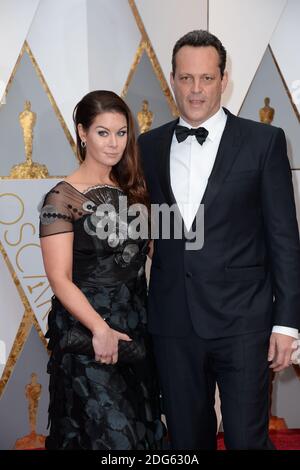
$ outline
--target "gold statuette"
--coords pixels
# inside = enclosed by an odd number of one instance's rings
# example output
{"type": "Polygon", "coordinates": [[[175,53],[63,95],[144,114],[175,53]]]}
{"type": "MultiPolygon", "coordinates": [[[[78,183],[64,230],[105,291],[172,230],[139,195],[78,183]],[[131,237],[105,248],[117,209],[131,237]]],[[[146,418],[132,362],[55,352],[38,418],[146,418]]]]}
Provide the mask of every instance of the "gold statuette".
{"type": "Polygon", "coordinates": [[[25,395],[28,402],[29,425],[31,433],[17,440],[14,449],[17,450],[32,449],[43,448],[45,444],[45,436],[36,434],[36,429],[37,415],[38,407],[38,403],[41,395],[42,387],[37,381],[37,374],[32,372],[31,377],[31,382],[25,386],[25,395]]]}
{"type": "Polygon", "coordinates": [[[148,131],[151,127],[153,120],[153,114],[154,113],[149,110],[149,104],[147,100],[143,100],[141,111],[138,112],[137,117],[138,122],[141,134],[142,133],[144,133],[148,131]]]}
{"type": "Polygon", "coordinates": [[[36,114],[31,109],[31,105],[30,101],[26,101],[24,109],[19,115],[19,119],[23,132],[23,136],[25,148],[26,162],[21,164],[14,165],[10,173],[10,178],[45,178],[49,176],[49,174],[46,166],[41,164],[35,163],[32,160],[33,134],[33,129],[36,123],[36,114]]]}
{"type": "Polygon", "coordinates": [[[260,121],[263,123],[267,124],[271,124],[274,118],[275,111],[274,108],[270,107],[270,99],[271,98],[267,97],[264,100],[265,106],[260,109],[259,112],[260,121]]]}

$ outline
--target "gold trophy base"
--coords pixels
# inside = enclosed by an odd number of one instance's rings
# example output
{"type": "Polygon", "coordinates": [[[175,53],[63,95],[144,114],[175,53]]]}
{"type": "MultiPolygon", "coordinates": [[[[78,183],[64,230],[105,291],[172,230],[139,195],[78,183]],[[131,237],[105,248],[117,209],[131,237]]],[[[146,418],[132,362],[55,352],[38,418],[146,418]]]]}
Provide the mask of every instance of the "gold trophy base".
{"type": "Polygon", "coordinates": [[[14,447],[14,450],[24,450],[43,449],[45,446],[45,442],[46,436],[35,434],[37,433],[33,432],[32,433],[17,440],[14,447]]]}
{"type": "Polygon", "coordinates": [[[269,423],[269,431],[278,431],[283,430],[288,428],[284,418],[280,418],[276,416],[270,416],[269,423]]]}
{"type": "Polygon", "coordinates": [[[47,178],[49,175],[47,167],[45,165],[37,163],[30,161],[31,162],[27,162],[13,166],[11,170],[10,174],[10,178],[21,179],[47,178]]]}

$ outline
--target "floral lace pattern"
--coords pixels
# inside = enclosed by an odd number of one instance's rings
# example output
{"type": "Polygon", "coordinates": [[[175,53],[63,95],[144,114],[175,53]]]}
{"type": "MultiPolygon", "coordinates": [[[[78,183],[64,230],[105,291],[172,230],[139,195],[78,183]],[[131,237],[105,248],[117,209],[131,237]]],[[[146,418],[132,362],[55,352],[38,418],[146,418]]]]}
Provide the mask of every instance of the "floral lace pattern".
{"type": "Polygon", "coordinates": [[[79,287],[95,310],[105,319],[110,318],[112,322],[122,328],[144,336],[148,351],[145,360],[140,363],[107,365],[101,364],[86,356],[71,354],[62,354],[59,347],[60,339],[76,320],[67,311],[55,296],[52,300],[52,308],[49,314],[47,334],[51,356],[48,364],[50,400],[49,410],[50,434],[46,441],[47,449],[93,449],[104,450],[161,449],[164,427],[160,418],[160,397],[150,339],[146,329],[146,296],[147,290],[144,267],[148,248],[148,239],[133,239],[128,236],[128,226],[118,222],[115,230],[105,240],[98,236],[102,225],[109,217],[113,221],[118,214],[120,197],[123,193],[119,188],[97,185],[82,193],[65,182],[61,182],[46,195],[40,217],[40,237],[54,235],[58,233],[73,232],[73,282],[79,287]],[[100,204],[108,204],[115,209],[108,212],[105,217],[99,213],[100,204]]]}

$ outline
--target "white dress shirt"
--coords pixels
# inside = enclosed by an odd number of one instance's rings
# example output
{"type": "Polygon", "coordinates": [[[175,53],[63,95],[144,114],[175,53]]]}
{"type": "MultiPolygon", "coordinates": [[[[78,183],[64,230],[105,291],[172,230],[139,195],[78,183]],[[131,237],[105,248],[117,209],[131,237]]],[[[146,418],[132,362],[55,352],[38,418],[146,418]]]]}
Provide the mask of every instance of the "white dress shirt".
{"type": "MultiPolygon", "coordinates": [[[[205,191],[215,160],[223,132],[226,124],[227,118],[226,114],[221,107],[215,114],[200,125],[207,129],[209,133],[204,143],[200,145],[195,136],[189,136],[183,142],[179,143],[174,132],[170,152],[170,174],[172,191],[186,227],[189,231],[191,227],[195,216],[205,191]]],[[[298,338],[298,330],[293,328],[281,326],[274,326],[272,331],[275,332],[298,338]]],[[[190,128],[192,128],[181,116],[178,124],[190,128]]]]}

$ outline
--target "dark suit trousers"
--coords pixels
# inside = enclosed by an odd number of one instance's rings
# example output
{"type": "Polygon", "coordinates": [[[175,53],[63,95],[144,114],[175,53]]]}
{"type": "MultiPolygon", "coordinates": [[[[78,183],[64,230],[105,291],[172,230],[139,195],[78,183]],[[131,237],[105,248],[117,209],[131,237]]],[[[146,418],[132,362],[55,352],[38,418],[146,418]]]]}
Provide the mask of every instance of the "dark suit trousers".
{"type": "Polygon", "coordinates": [[[179,338],[154,336],[154,349],[161,382],[164,406],[172,449],[216,449],[216,418],[214,408],[215,386],[217,382],[220,392],[225,444],[227,449],[270,449],[274,448],[268,437],[269,385],[269,369],[267,359],[270,331],[264,331],[231,337],[215,339],[201,339],[193,331],[189,336],[179,338]]]}

